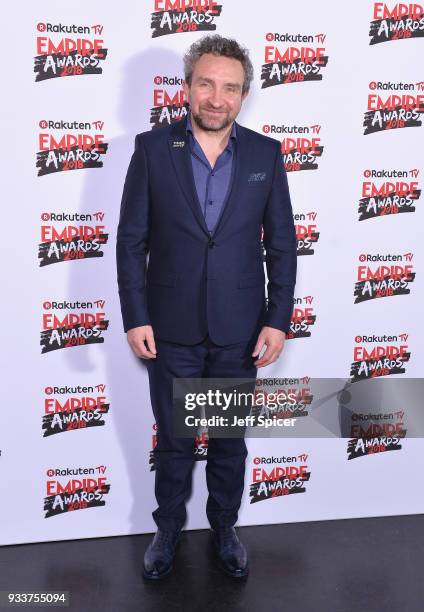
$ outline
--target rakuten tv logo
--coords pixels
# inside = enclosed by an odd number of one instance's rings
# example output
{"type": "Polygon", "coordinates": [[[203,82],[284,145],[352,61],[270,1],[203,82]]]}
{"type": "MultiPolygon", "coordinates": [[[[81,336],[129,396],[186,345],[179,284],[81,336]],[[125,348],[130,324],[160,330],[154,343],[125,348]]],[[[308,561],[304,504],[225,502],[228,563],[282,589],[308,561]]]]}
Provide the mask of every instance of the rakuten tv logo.
{"type": "Polygon", "coordinates": [[[406,431],[403,420],[404,416],[404,411],[400,410],[393,413],[378,413],[373,415],[360,413],[352,413],[351,418],[351,430],[350,434],[352,438],[348,442],[347,448],[348,460],[389,451],[400,450],[402,447],[399,441],[406,436],[406,431]]]}
{"type": "Polygon", "coordinates": [[[359,335],[355,337],[355,345],[353,351],[353,360],[350,371],[351,381],[354,382],[371,378],[405,373],[405,365],[410,359],[411,354],[408,350],[408,346],[407,341],[409,336],[406,332],[398,335],[377,335],[365,336],[359,335]]]}
{"type": "Polygon", "coordinates": [[[82,214],[76,213],[68,215],[64,213],[53,213],[45,212],[41,214],[41,221],[51,221],[51,223],[42,223],[41,228],[41,241],[38,254],[40,267],[60,262],[103,257],[102,246],[107,243],[108,235],[103,224],[80,225],[60,223],[59,227],[54,221],[59,217],[74,217],[76,221],[88,221],[92,220],[102,222],[104,218],[104,212],[99,211],[91,214],[82,214]]]}
{"type": "Polygon", "coordinates": [[[358,210],[359,216],[359,221],[385,216],[415,212],[415,204],[421,195],[421,190],[418,182],[419,170],[415,168],[408,171],[398,171],[394,170],[390,171],[365,170],[363,175],[365,179],[377,177],[386,177],[393,176],[395,179],[399,177],[404,177],[411,180],[398,181],[394,180],[377,182],[370,180],[363,180],[358,210]]]}
{"type": "Polygon", "coordinates": [[[38,148],[36,164],[38,171],[38,176],[43,176],[51,173],[90,168],[103,168],[102,156],[106,154],[109,145],[104,140],[103,127],[104,121],[80,122],[50,121],[42,120],[38,123],[41,130],[38,135],[38,148]],[[82,133],[89,131],[93,133],[82,133]],[[58,130],[62,133],[57,134],[58,130]]]}
{"type": "Polygon", "coordinates": [[[103,25],[81,26],[45,23],[40,21],[36,27],[39,34],[36,38],[36,55],[34,59],[34,71],[36,75],[35,81],[42,81],[53,78],[92,74],[101,74],[103,70],[102,65],[108,54],[102,37],[103,25]]]}
{"type": "Polygon", "coordinates": [[[294,303],[295,305],[291,319],[289,332],[286,336],[286,339],[292,339],[310,337],[311,335],[311,327],[316,323],[316,316],[313,304],[314,300],[314,296],[306,296],[302,298],[294,298],[294,303]]]}
{"type": "Polygon", "coordinates": [[[281,148],[286,172],[293,172],[305,170],[318,170],[318,161],[323,155],[324,148],[320,134],[321,130],[321,125],[303,126],[278,126],[266,124],[262,126],[262,131],[266,134],[289,133],[298,133],[311,134],[311,136],[286,136],[281,142],[281,148]]]}
{"type": "Polygon", "coordinates": [[[111,485],[108,483],[106,474],[107,467],[103,465],[89,468],[74,468],[52,469],[47,469],[46,492],[46,496],[44,500],[45,519],[57,515],[76,510],[105,506],[106,502],[104,498],[109,494],[111,485]],[[78,478],[72,478],[72,476],[78,476],[78,478]]]}
{"type": "Polygon", "coordinates": [[[155,88],[153,90],[153,105],[151,109],[151,113],[150,124],[153,129],[172,124],[186,117],[188,113],[188,102],[182,87],[184,80],[180,77],[170,77],[161,75],[157,75],[154,79],[155,88]]]}
{"type": "Polygon", "coordinates": [[[308,455],[304,453],[297,456],[269,457],[255,457],[252,462],[257,466],[272,464],[277,466],[272,468],[258,467],[252,468],[252,481],[249,494],[251,504],[266,500],[297,493],[306,493],[305,484],[310,480],[311,472],[307,465],[308,455]]]}
{"type": "Polygon", "coordinates": [[[154,0],[154,11],[151,15],[151,20],[152,38],[177,33],[205,31],[212,31],[216,30],[216,18],[220,16],[222,11],[222,4],[218,4],[215,0],[154,0]]]}
{"type": "Polygon", "coordinates": [[[424,10],[422,4],[411,4],[398,3],[389,8],[385,3],[379,2],[375,2],[373,8],[373,19],[370,24],[369,37],[370,35],[370,45],[376,44],[388,41],[416,38],[424,36],[424,10]]]}
{"type": "Polygon", "coordinates": [[[106,384],[98,384],[89,391],[78,395],[73,392],[60,392],[60,388],[52,386],[46,387],[44,391],[44,413],[42,423],[42,428],[44,431],[43,437],[48,437],[60,433],[102,426],[105,425],[104,415],[108,413],[110,407],[105,394],[106,384]]]}
{"type": "Polygon", "coordinates": [[[251,410],[251,414],[254,418],[254,425],[258,423],[258,417],[261,416],[265,418],[297,418],[306,417],[310,414],[308,409],[311,405],[313,400],[313,395],[310,386],[310,377],[306,376],[299,379],[256,379],[255,392],[255,400],[251,410]],[[288,398],[288,401],[282,401],[283,398],[288,398]]]}
{"type": "Polygon", "coordinates": [[[109,322],[104,311],[105,300],[97,300],[93,302],[82,302],[78,301],[70,302],[44,301],[43,306],[41,340],[42,354],[55,350],[104,342],[104,331],[108,329],[109,322]],[[50,313],[54,310],[68,310],[67,314],[59,315],[50,313]],[[77,310],[85,310],[85,312],[77,312],[77,310]]]}
{"type": "Polygon", "coordinates": [[[264,52],[264,62],[261,75],[263,89],[273,86],[298,82],[315,81],[321,81],[323,77],[322,70],[327,64],[329,59],[324,44],[327,36],[321,33],[313,35],[289,34],[267,33],[266,38],[267,42],[281,42],[286,44],[280,45],[266,45],[264,52]]]}
{"type": "Polygon", "coordinates": [[[295,222],[295,226],[297,245],[297,256],[312,255],[315,253],[313,246],[317,244],[320,235],[317,224],[317,217],[318,213],[314,211],[304,214],[293,214],[293,218],[295,222]]]}
{"type": "Polygon", "coordinates": [[[357,268],[357,279],[354,290],[355,304],[378,298],[410,294],[410,286],[415,280],[415,274],[412,261],[414,257],[412,253],[407,253],[403,255],[397,254],[376,254],[372,255],[368,254],[360,254],[359,261],[365,263],[366,261],[369,265],[359,265],[357,268]],[[374,262],[388,262],[371,265],[374,262]]]}
{"type": "Polygon", "coordinates": [[[384,83],[372,81],[369,85],[370,91],[381,90],[407,90],[413,92],[409,94],[395,94],[383,95],[372,93],[368,93],[367,106],[367,110],[364,115],[364,135],[387,130],[411,127],[419,127],[423,124],[421,115],[424,111],[424,95],[419,92],[424,92],[424,82],[412,83],[394,83],[388,82],[384,83]]]}

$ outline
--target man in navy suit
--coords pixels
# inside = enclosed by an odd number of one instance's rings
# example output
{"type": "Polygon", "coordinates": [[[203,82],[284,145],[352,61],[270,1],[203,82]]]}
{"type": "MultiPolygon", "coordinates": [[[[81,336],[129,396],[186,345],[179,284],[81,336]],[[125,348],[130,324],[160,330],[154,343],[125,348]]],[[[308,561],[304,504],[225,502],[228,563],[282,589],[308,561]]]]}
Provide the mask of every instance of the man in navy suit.
{"type": "MultiPolygon", "coordinates": [[[[290,323],[296,274],[296,240],[289,191],[279,142],[239,125],[235,120],[248,93],[254,70],[246,50],[232,39],[210,34],[195,42],[184,56],[185,90],[189,104],[189,114],[185,119],[171,125],[137,135],[124,186],[117,237],[117,272],[123,322],[128,341],[135,354],[147,362],[152,407],[158,428],[155,451],[155,491],[158,507],[152,514],[158,529],[145,554],[143,576],[149,579],[158,579],[171,572],[174,553],[186,516],[185,502],[190,492],[194,453],[194,439],[174,437],[172,384],[174,378],[256,378],[257,369],[276,361],[282,351],[290,323]],[[266,257],[268,302],[265,296],[265,279],[261,243],[262,226],[266,257]]],[[[242,497],[247,450],[244,438],[211,438],[208,445],[206,477],[209,494],[206,511],[220,568],[233,577],[246,577],[249,570],[246,550],[234,529],[242,497]]]]}

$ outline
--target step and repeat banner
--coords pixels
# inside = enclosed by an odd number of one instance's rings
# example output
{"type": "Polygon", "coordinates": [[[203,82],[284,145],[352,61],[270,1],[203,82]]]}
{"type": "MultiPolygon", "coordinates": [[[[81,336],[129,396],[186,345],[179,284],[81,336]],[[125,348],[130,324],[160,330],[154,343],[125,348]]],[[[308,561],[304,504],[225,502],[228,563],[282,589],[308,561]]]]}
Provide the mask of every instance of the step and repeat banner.
{"type": "MultiPolygon", "coordinates": [[[[242,0],[155,0],[58,4],[52,1],[24,6],[20,1],[2,10],[3,77],[2,114],[2,265],[3,401],[0,413],[0,545],[153,532],[155,430],[145,364],[133,355],[123,332],[116,279],[115,242],[123,184],[137,133],[158,128],[183,118],[188,110],[182,87],[182,53],[202,34],[214,32],[233,37],[249,49],[255,72],[254,83],[237,120],[243,125],[280,141],[291,193],[298,244],[298,278],[290,333],[280,361],[258,371],[258,386],[298,384],[310,398],[309,380],[319,377],[359,382],[376,376],[420,378],[424,362],[422,327],[423,280],[422,231],[424,76],[422,63],[424,28],[423,4],[363,1],[337,6],[329,0],[318,3],[272,2],[264,4],[242,0]]],[[[355,415],[350,438],[249,439],[245,491],[238,524],[246,525],[417,513],[424,512],[424,502],[418,477],[424,468],[422,439],[402,438],[403,413],[401,405],[381,427],[368,427],[360,411],[355,415]]],[[[206,432],[196,440],[193,493],[188,505],[188,529],[207,528],[205,470],[208,443],[206,432]]]]}

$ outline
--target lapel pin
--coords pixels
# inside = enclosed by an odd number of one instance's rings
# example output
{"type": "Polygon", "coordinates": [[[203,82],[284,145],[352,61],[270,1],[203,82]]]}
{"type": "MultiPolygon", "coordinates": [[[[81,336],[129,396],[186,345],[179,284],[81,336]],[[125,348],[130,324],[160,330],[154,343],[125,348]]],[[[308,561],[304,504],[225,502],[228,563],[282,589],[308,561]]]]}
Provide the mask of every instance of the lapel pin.
{"type": "Polygon", "coordinates": [[[183,140],[181,141],[173,141],[172,145],[173,145],[174,148],[181,148],[185,146],[185,141],[183,140]]]}

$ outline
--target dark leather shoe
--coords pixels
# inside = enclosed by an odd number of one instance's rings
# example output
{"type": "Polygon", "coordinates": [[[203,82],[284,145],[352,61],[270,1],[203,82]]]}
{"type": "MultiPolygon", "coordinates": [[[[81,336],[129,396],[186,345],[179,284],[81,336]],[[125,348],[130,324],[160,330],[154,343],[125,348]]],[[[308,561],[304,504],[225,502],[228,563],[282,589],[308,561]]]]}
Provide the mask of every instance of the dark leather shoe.
{"type": "Polygon", "coordinates": [[[234,527],[230,527],[226,526],[211,530],[212,539],[218,559],[220,568],[229,575],[236,578],[246,577],[249,572],[247,553],[244,546],[238,537],[234,527]]]}
{"type": "Polygon", "coordinates": [[[172,566],[176,546],[180,538],[181,530],[166,530],[158,529],[152,541],[148,547],[144,555],[143,578],[155,580],[162,578],[171,572],[173,565],[172,566]]]}

